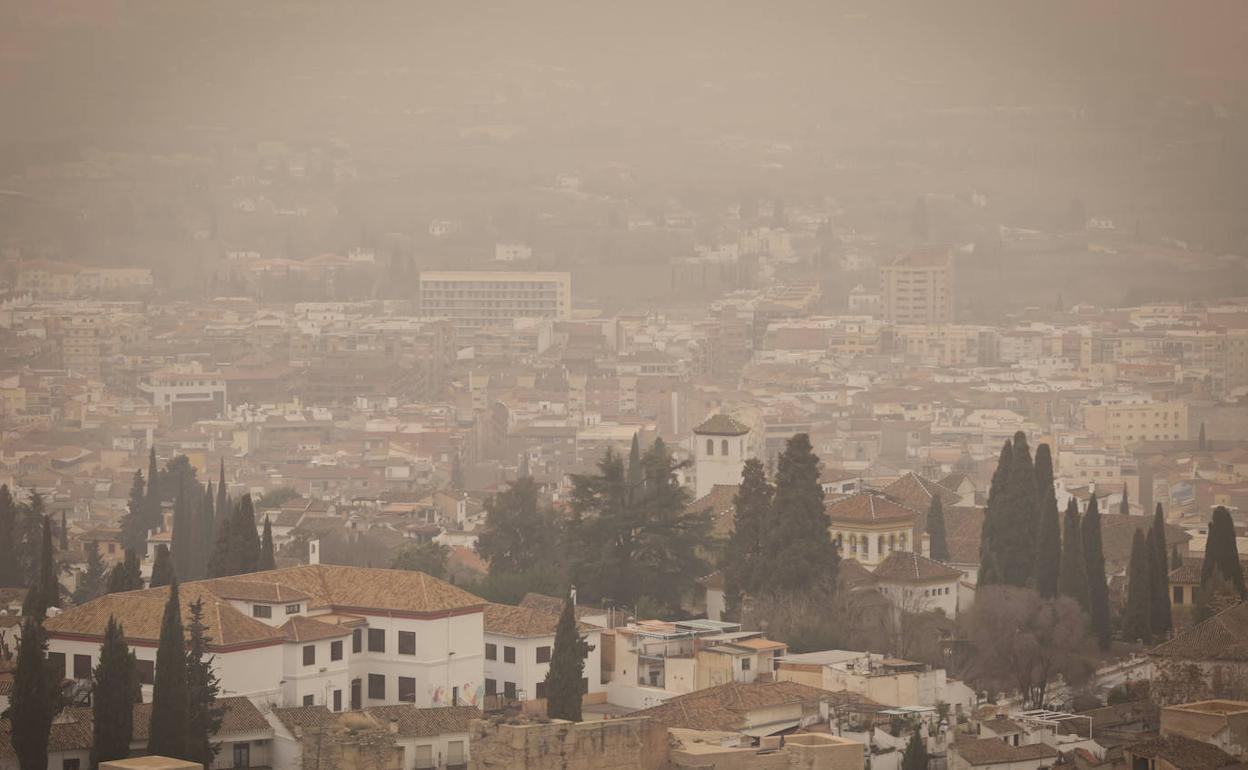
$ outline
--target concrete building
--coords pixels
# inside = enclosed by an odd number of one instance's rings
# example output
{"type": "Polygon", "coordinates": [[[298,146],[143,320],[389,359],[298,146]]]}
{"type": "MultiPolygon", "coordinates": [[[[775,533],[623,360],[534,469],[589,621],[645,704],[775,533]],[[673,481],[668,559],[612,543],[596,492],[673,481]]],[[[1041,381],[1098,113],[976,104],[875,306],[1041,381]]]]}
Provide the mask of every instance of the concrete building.
{"type": "MultiPolygon", "coordinates": [[[[549,669],[559,615],[531,608],[490,603],[486,605],[484,613],[485,653],[485,698],[499,697],[506,703],[522,700],[544,699],[546,695],[544,682],[549,669]]],[[[605,689],[601,681],[601,627],[582,622],[577,625],[581,634],[592,647],[585,661],[584,693],[589,694],[603,693],[605,689]]]]}
{"type": "Polygon", "coordinates": [[[954,282],[954,257],[952,249],[945,247],[931,247],[900,256],[888,264],[880,267],[880,290],[885,321],[902,324],[947,324],[953,322],[955,305],[954,282]]]}
{"type": "Polygon", "coordinates": [[[419,301],[422,314],[427,317],[449,318],[460,333],[480,327],[506,325],[520,318],[538,318],[566,321],[571,319],[571,274],[565,272],[455,271],[422,272],[420,276],[419,301]]]}
{"type": "Polygon", "coordinates": [[[841,650],[828,650],[784,656],[776,661],[776,679],[782,682],[792,682],[829,691],[847,691],[879,703],[901,706],[934,706],[941,702],[950,704],[955,713],[967,713],[977,700],[974,691],[960,681],[947,679],[945,669],[934,669],[923,663],[889,658],[876,653],[841,650]]]}
{"type": "Polygon", "coordinates": [[[198,364],[177,366],[153,372],[143,377],[138,384],[138,390],[149,397],[153,406],[169,416],[175,424],[187,424],[199,419],[208,419],[220,416],[224,412],[226,401],[226,383],[219,373],[206,371],[198,364]]]}

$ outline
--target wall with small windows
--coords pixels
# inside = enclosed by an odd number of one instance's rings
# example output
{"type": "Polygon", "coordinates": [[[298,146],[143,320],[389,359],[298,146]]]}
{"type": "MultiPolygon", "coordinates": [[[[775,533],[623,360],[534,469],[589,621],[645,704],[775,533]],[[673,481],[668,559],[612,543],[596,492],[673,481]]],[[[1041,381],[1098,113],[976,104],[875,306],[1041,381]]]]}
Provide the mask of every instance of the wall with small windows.
{"type": "MultiPolygon", "coordinates": [[[[535,700],[545,697],[544,684],[553,651],[554,635],[530,637],[514,637],[496,633],[486,633],[484,658],[485,694],[502,696],[508,700],[535,700]]],[[[596,630],[585,632],[586,639],[593,648],[585,658],[586,693],[604,692],[605,688],[601,681],[601,633],[596,630]]]]}
{"type": "MultiPolygon", "coordinates": [[[[420,706],[481,705],[484,694],[483,660],[484,652],[482,614],[477,611],[437,618],[412,618],[366,615],[367,627],[360,629],[360,653],[350,654],[348,691],[358,679],[362,706],[387,705],[407,702],[420,706]]],[[[353,648],[353,637],[346,637],[346,648],[353,648]]]]}
{"type": "Polygon", "coordinates": [[[323,705],[332,710],[346,710],[349,705],[351,650],[351,635],[344,629],[344,636],[322,639],[286,642],[283,651],[282,702],[289,706],[312,705],[323,705]],[[336,702],[334,692],[340,693],[336,702]]]}

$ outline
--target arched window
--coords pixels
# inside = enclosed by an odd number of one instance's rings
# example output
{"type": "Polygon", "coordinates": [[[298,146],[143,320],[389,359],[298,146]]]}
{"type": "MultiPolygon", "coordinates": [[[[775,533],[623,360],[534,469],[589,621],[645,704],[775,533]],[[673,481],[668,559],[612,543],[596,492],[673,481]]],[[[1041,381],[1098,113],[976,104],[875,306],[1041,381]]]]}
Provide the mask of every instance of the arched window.
{"type": "Polygon", "coordinates": [[[899,536],[898,542],[900,550],[905,551],[907,550],[907,534],[903,532],[899,536]]]}
{"type": "Polygon", "coordinates": [[[889,538],[889,551],[892,552],[896,550],[896,537],[895,533],[890,533],[889,538]]]}
{"type": "Polygon", "coordinates": [[[721,454],[725,456],[729,455],[729,443],[728,439],[723,439],[721,443],[721,454]]]}
{"type": "Polygon", "coordinates": [[[877,555],[881,555],[884,553],[885,543],[885,538],[882,534],[878,536],[877,543],[877,555]]]}
{"type": "Polygon", "coordinates": [[[849,541],[850,553],[856,554],[858,549],[858,540],[857,536],[851,534],[849,537],[849,541]]]}
{"type": "Polygon", "coordinates": [[[706,452],[707,456],[713,456],[714,452],[714,439],[707,439],[706,444],[706,452]]]}

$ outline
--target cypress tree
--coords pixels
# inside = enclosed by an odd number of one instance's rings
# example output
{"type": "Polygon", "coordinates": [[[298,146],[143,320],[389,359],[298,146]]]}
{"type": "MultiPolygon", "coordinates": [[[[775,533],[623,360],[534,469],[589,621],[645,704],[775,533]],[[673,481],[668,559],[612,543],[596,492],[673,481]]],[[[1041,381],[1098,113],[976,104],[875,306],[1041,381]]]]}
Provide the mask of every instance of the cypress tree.
{"type": "Polygon", "coordinates": [[[1214,509],[1208,528],[1204,558],[1202,563],[1201,578],[1202,587],[1208,581],[1216,569],[1237,594],[1242,597],[1245,592],[1245,581],[1242,566],[1239,560],[1235,529],[1228,509],[1223,506],[1218,506],[1214,509]]]}
{"type": "Polygon", "coordinates": [[[1127,484],[1124,482],[1119,508],[1119,513],[1122,515],[1130,515],[1130,507],[1127,484]]]}
{"type": "Polygon", "coordinates": [[[31,493],[29,501],[19,506],[16,516],[15,545],[17,552],[17,567],[22,586],[30,586],[38,580],[39,574],[41,539],[44,506],[42,497],[37,491],[31,493]]]}
{"type": "Polygon", "coordinates": [[[639,433],[633,433],[627,467],[627,478],[630,501],[640,494],[641,487],[644,480],[644,470],[642,464],[642,457],[640,446],[639,433]]]}
{"type": "Polygon", "coordinates": [[[147,487],[144,507],[145,529],[149,531],[163,529],[162,505],[159,492],[158,475],[158,469],[154,447],[149,449],[149,467],[147,479],[147,487]]]}
{"type": "Polygon", "coordinates": [[[767,535],[767,560],[771,563],[763,589],[773,591],[804,590],[810,588],[813,576],[819,576],[834,584],[837,575],[839,558],[836,547],[829,535],[822,488],[819,483],[819,458],[813,451],[807,433],[798,433],[789,439],[779,459],[772,502],[771,526],[767,535]]]}
{"type": "Polygon", "coordinates": [[[1206,430],[1205,423],[1202,421],[1199,428],[1198,441],[1198,449],[1204,452],[1207,448],[1206,430]]]}
{"type": "Polygon", "coordinates": [[[926,519],[926,527],[929,537],[929,553],[931,558],[937,561],[948,561],[949,557],[945,520],[943,512],[943,506],[939,495],[932,495],[926,519]]]}
{"type": "Polygon", "coordinates": [[[219,536],[220,530],[228,520],[231,509],[228,497],[228,488],[226,483],[224,467],[224,458],[220,462],[218,486],[216,492],[217,496],[214,515],[214,519],[216,527],[214,531],[214,539],[219,536]]]}
{"type": "Polygon", "coordinates": [[[236,508],[236,522],[232,528],[235,539],[237,571],[232,574],[243,574],[257,571],[260,560],[261,545],[256,526],[253,504],[250,494],[244,494],[236,508]]]}
{"type": "Polygon", "coordinates": [[[16,540],[16,518],[18,510],[7,485],[0,485],[0,587],[21,587],[23,583],[18,569],[18,552],[16,540]]]}
{"type": "Polygon", "coordinates": [[[63,510],[62,513],[59,530],[59,550],[62,552],[66,552],[69,550],[68,529],[66,514],[63,510]]]}
{"type": "Polygon", "coordinates": [[[734,525],[728,544],[724,570],[726,602],[735,609],[739,604],[741,595],[757,592],[768,566],[765,560],[765,548],[774,490],[766,477],[762,462],[756,458],[749,458],[744,463],[741,482],[734,500],[734,525]]]}
{"type": "Polygon", "coordinates": [[[202,598],[189,605],[191,617],[189,626],[190,642],[186,655],[187,682],[189,702],[187,760],[200,763],[206,768],[211,767],[220,745],[213,742],[213,738],[219,730],[223,719],[223,708],[216,702],[220,692],[219,680],[212,668],[213,656],[207,656],[207,643],[212,640],[206,636],[203,618],[203,603],[202,598]]]}
{"type": "Polygon", "coordinates": [[[549,670],[544,680],[547,697],[547,711],[550,718],[578,722],[582,721],[582,701],[585,658],[593,648],[578,632],[575,616],[574,606],[570,600],[566,600],[557,626],[549,670]]]}
{"type": "Polygon", "coordinates": [[[1128,572],[1127,597],[1122,620],[1123,635],[1129,642],[1138,640],[1146,644],[1151,643],[1151,600],[1152,582],[1149,570],[1149,547],[1143,533],[1137,529],[1134,534],[1131,551],[1128,572]]]}
{"type": "Polygon", "coordinates": [[[1006,440],[1002,448],[998,463],[991,480],[981,532],[980,557],[981,562],[977,585],[991,585],[1003,582],[1004,577],[1000,560],[1001,545],[999,541],[1001,528],[1007,525],[1006,516],[1002,509],[1007,496],[1006,488],[1013,454],[1012,442],[1006,440]]]}
{"type": "Polygon", "coordinates": [[[1078,602],[1085,612],[1090,611],[1086,565],[1082,536],[1082,529],[1077,500],[1071,495],[1063,520],[1063,538],[1058,590],[1060,595],[1068,597],[1078,602]]]}
{"type": "Polygon", "coordinates": [[[47,770],[49,736],[52,723],[65,704],[61,688],[66,671],[57,671],[47,660],[47,636],[41,621],[33,616],[25,616],[18,646],[9,707],[7,712],[10,722],[10,740],[21,770],[47,770]]]}
{"type": "Polygon", "coordinates": [[[1033,464],[1025,433],[1019,431],[1014,434],[1009,472],[1006,482],[1006,499],[1002,508],[1003,525],[998,533],[998,542],[1000,549],[997,555],[1004,583],[1024,588],[1033,582],[1036,556],[1037,510],[1037,497],[1036,482],[1033,464]]]}
{"type": "Polygon", "coordinates": [[[127,513],[123,516],[121,530],[121,537],[124,547],[133,549],[137,552],[145,547],[147,536],[147,519],[145,513],[145,483],[141,471],[136,470],[132,480],[127,509],[127,513]]]}
{"type": "Polygon", "coordinates": [[[450,483],[451,489],[457,492],[462,491],[464,487],[464,480],[460,457],[457,453],[453,459],[450,483]]]}
{"type": "Polygon", "coordinates": [[[1170,569],[1177,569],[1183,566],[1184,562],[1179,550],[1177,543],[1176,545],[1172,546],[1170,557],[1170,569]]]}
{"type": "Polygon", "coordinates": [[[916,727],[911,734],[903,753],[901,764],[901,770],[927,770],[929,762],[929,757],[921,735],[921,730],[916,727]]]}
{"type": "Polygon", "coordinates": [[[174,506],[173,527],[170,550],[172,558],[174,572],[185,578],[194,578],[192,567],[194,543],[196,538],[194,516],[185,483],[179,483],[174,506]]]}
{"type": "Polygon", "coordinates": [[[1041,443],[1036,450],[1034,468],[1037,488],[1038,526],[1036,541],[1035,585],[1042,598],[1054,598],[1058,593],[1059,576],[1062,551],[1061,526],[1054,483],[1051,451],[1048,443],[1041,443]]]}
{"type": "Polygon", "coordinates": [[[211,552],[208,559],[207,570],[208,577],[222,577],[234,574],[233,567],[232,548],[234,541],[233,529],[234,525],[234,519],[228,509],[223,512],[219,510],[217,517],[217,535],[211,552]]]}
{"type": "Polygon", "coordinates": [[[275,569],[275,559],[270,517],[266,516],[265,519],[261,541],[261,547],[258,565],[258,571],[263,571],[275,569]]]}
{"type": "Polygon", "coordinates": [[[176,571],[176,566],[173,561],[169,548],[162,544],[156,547],[149,587],[154,588],[169,585],[173,582],[176,571]]]}
{"type": "Polygon", "coordinates": [[[97,542],[92,540],[87,542],[86,546],[87,558],[86,568],[79,580],[73,598],[75,604],[82,604],[100,595],[105,587],[105,569],[101,559],[97,542]]]}
{"type": "Polygon", "coordinates": [[[1082,532],[1088,580],[1088,588],[1091,628],[1101,650],[1108,650],[1110,641],[1110,618],[1100,516],[1097,499],[1093,492],[1082,522],[1083,528],[1082,532]]]}
{"type": "Polygon", "coordinates": [[[143,589],[143,584],[138,556],[134,550],[127,548],[125,551],[124,560],[113,567],[109,574],[107,586],[107,594],[143,589]]]}
{"type": "Polygon", "coordinates": [[[215,543],[216,529],[216,520],[211,482],[208,482],[203,494],[197,518],[195,571],[196,577],[206,577],[208,573],[208,562],[215,543]]]}
{"type": "Polygon", "coordinates": [[[176,576],[169,586],[168,598],[163,616],[156,662],[149,733],[148,754],[188,760],[189,696],[185,657],[186,649],[177,580],[176,576]]]}
{"type": "Polygon", "coordinates": [[[49,519],[44,515],[42,523],[42,538],[36,578],[30,587],[23,605],[23,614],[33,616],[42,621],[49,608],[61,606],[59,583],[56,576],[57,564],[53,555],[51,525],[49,519]]]}
{"type": "Polygon", "coordinates": [[[91,758],[91,767],[98,767],[99,763],[129,757],[133,728],[132,690],[138,678],[134,659],[125,640],[122,626],[110,615],[100,653],[99,662],[94,669],[92,683],[93,739],[91,758]]]}
{"type": "Polygon", "coordinates": [[[1160,503],[1157,503],[1153,521],[1148,534],[1148,541],[1150,549],[1150,574],[1152,579],[1151,606],[1151,627],[1154,638],[1165,638],[1172,628],[1172,615],[1168,574],[1169,570],[1166,548],[1164,511],[1160,503]]]}

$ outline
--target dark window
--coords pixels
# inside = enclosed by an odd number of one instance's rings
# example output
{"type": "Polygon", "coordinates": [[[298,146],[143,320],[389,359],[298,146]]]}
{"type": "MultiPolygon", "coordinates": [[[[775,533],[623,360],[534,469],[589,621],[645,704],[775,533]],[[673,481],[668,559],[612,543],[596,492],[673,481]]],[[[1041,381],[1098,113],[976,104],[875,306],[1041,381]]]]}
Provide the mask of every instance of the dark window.
{"type": "Polygon", "coordinates": [[[65,677],[66,667],[66,657],[64,653],[54,652],[48,652],[47,657],[49,668],[56,673],[58,680],[65,677]]]}
{"type": "Polygon", "coordinates": [[[316,650],[315,645],[305,645],[302,650],[303,660],[303,666],[309,666],[314,665],[316,657],[315,652],[316,650]]]}
{"type": "Polygon", "coordinates": [[[541,699],[546,697],[546,682],[538,682],[536,685],[536,698],[541,699]]]}
{"type": "Polygon", "coordinates": [[[452,706],[459,706],[460,704],[459,690],[460,690],[459,686],[454,686],[452,689],[452,706]]]}
{"type": "Polygon", "coordinates": [[[91,669],[91,655],[75,654],[73,658],[73,678],[77,680],[83,680],[90,679],[92,674],[91,669]]]}
{"type": "Polygon", "coordinates": [[[330,661],[336,661],[343,659],[343,642],[339,640],[331,642],[330,651],[330,661]]]}
{"type": "Polygon", "coordinates": [[[378,674],[368,674],[368,696],[370,699],[381,700],[385,700],[385,679],[384,675],[378,674]]]}
{"type": "Polygon", "coordinates": [[[709,456],[713,456],[714,452],[714,439],[706,439],[706,454],[709,456]]]}
{"type": "Polygon", "coordinates": [[[416,678],[400,676],[398,679],[398,701],[414,703],[416,698],[416,678]]]}
{"type": "Polygon", "coordinates": [[[267,605],[255,604],[252,609],[253,613],[253,617],[260,618],[271,618],[272,614],[272,608],[267,605]]]}
{"type": "Polygon", "coordinates": [[[536,653],[536,663],[548,663],[551,658],[551,647],[547,646],[542,646],[537,648],[536,653]]]}
{"type": "Polygon", "coordinates": [[[333,711],[338,712],[342,710],[342,690],[333,690],[333,711]]]}
{"type": "Polygon", "coordinates": [[[485,694],[491,696],[497,694],[497,683],[495,679],[485,678],[485,694]]]}
{"type": "Polygon", "coordinates": [[[513,682],[504,682],[504,696],[509,700],[514,700],[516,696],[516,684],[513,682]]]}
{"type": "Polygon", "coordinates": [[[486,660],[497,660],[497,646],[492,643],[486,643],[485,648],[485,656],[486,660]]]}
{"type": "Polygon", "coordinates": [[[136,664],[141,684],[151,685],[154,681],[154,661],[138,659],[136,664]]]}
{"type": "Polygon", "coordinates": [[[368,648],[369,652],[385,652],[385,633],[384,629],[368,629],[368,648]]]}
{"type": "Polygon", "coordinates": [[[352,635],[353,653],[360,653],[362,650],[362,633],[361,629],[353,629],[352,635]]]}
{"type": "Polygon", "coordinates": [[[80,770],[80,760],[77,758],[67,758],[62,761],[62,770],[80,770]]]}
{"type": "Polygon", "coordinates": [[[725,456],[729,455],[729,440],[725,439],[721,441],[721,454],[725,456]]]}
{"type": "Polygon", "coordinates": [[[1181,586],[1174,586],[1173,589],[1173,604],[1183,604],[1183,590],[1181,586]]]}
{"type": "Polygon", "coordinates": [[[314,706],[314,696],[310,694],[303,696],[302,703],[303,706],[314,706]]]}
{"type": "Polygon", "coordinates": [[[741,662],[741,671],[747,671],[751,670],[751,662],[749,658],[743,658],[741,662]]]}
{"type": "Polygon", "coordinates": [[[299,612],[300,606],[299,604],[290,604],[285,606],[285,615],[297,614],[299,612]]]}
{"type": "Polygon", "coordinates": [[[406,631],[398,631],[398,653],[404,655],[416,655],[416,641],[414,632],[406,631]]]}
{"type": "Polygon", "coordinates": [[[504,662],[509,663],[515,663],[515,647],[505,646],[504,649],[504,662]]]}

